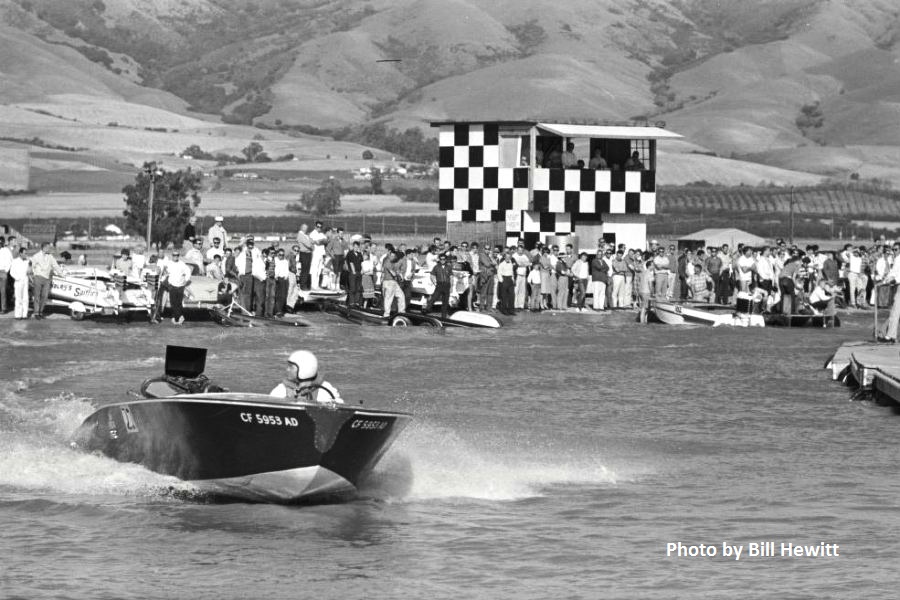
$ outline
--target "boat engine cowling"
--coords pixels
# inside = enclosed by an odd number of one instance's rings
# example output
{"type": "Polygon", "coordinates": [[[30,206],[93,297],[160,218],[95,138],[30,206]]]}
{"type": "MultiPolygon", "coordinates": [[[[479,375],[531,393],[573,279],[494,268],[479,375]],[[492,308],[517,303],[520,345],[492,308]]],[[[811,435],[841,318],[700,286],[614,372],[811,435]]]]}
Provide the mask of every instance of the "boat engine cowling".
{"type": "Polygon", "coordinates": [[[211,382],[204,374],[193,377],[188,377],[168,375],[150,378],[143,382],[140,389],[141,395],[148,398],[160,398],[188,394],[228,392],[227,389],[211,382]]]}

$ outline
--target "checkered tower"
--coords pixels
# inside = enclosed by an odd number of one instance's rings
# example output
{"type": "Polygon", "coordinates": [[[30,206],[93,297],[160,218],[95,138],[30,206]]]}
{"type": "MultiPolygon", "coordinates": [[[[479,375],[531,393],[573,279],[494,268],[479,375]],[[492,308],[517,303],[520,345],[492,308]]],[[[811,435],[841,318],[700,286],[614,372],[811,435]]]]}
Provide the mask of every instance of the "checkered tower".
{"type": "MultiPolygon", "coordinates": [[[[656,196],[655,171],[594,170],[588,169],[531,168],[527,166],[501,166],[500,137],[504,128],[501,123],[440,123],[439,140],[439,208],[445,211],[449,228],[452,223],[504,223],[507,244],[523,238],[528,248],[550,236],[564,236],[577,234],[579,224],[591,226],[593,234],[604,222],[610,227],[634,222],[644,231],[645,215],[655,214],[656,196]]],[[[639,132],[641,128],[629,128],[639,132]]]]}

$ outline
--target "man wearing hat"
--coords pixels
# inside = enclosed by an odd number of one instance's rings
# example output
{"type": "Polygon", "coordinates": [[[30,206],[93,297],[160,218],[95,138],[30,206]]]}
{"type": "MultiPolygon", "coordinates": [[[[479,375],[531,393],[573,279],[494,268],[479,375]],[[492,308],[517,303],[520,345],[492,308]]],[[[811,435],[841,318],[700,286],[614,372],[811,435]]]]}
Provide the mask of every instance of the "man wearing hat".
{"type": "Polygon", "coordinates": [[[217,215],[214,220],[214,224],[209,230],[207,234],[208,244],[210,247],[214,246],[214,242],[215,238],[218,238],[223,246],[227,244],[227,232],[224,227],[223,222],[223,218],[221,215],[217,215]]]}
{"type": "Polygon", "coordinates": [[[264,283],[266,278],[265,265],[259,249],[255,247],[255,241],[253,236],[248,236],[239,253],[235,258],[235,265],[237,272],[242,306],[248,311],[254,311],[254,300],[258,306],[264,293],[264,283]]]}

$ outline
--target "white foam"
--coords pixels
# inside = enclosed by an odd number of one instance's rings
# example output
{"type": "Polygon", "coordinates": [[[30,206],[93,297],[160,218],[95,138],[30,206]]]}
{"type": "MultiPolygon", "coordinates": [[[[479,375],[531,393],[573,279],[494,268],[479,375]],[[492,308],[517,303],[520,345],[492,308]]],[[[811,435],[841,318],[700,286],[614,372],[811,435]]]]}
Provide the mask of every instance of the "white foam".
{"type": "Polygon", "coordinates": [[[105,457],[85,453],[62,445],[49,445],[21,439],[0,444],[0,486],[32,491],[53,492],[81,495],[152,495],[167,494],[174,490],[193,492],[192,486],[172,477],[156,474],[138,465],[121,463],[105,457]]]}
{"type": "Polygon", "coordinates": [[[587,456],[575,456],[571,453],[542,453],[533,448],[522,448],[511,442],[505,443],[495,437],[485,444],[465,440],[451,430],[418,423],[410,426],[403,434],[376,472],[374,479],[393,483],[404,480],[403,470],[408,468],[410,480],[405,490],[391,490],[400,493],[402,500],[462,499],[496,501],[512,501],[545,495],[549,487],[564,485],[596,485],[617,483],[616,474],[597,459],[587,456]]]}
{"type": "Polygon", "coordinates": [[[87,400],[67,393],[41,400],[30,399],[13,392],[7,384],[0,389],[0,487],[10,487],[21,490],[87,495],[151,495],[166,494],[176,491],[190,493],[194,491],[191,486],[175,478],[156,474],[136,464],[124,464],[103,456],[88,454],[71,447],[70,440],[75,431],[94,408],[87,400]]]}

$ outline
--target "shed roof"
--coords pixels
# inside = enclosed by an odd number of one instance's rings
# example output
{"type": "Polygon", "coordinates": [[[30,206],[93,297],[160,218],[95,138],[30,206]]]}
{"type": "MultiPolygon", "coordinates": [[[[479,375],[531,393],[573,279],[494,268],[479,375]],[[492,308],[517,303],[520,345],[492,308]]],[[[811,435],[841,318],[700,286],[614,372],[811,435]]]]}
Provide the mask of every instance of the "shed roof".
{"type": "Polygon", "coordinates": [[[684,137],[680,135],[657,126],[650,126],[619,124],[580,124],[551,122],[504,120],[479,120],[477,121],[446,121],[432,122],[430,126],[435,127],[451,125],[497,125],[503,127],[529,127],[536,126],[545,133],[566,137],[585,137],[611,139],[671,139],[684,137]]]}
{"type": "Polygon", "coordinates": [[[754,245],[763,245],[766,241],[763,237],[735,228],[711,228],[698,231],[691,234],[679,237],[678,241],[703,241],[709,245],[718,245],[725,243],[732,245],[739,243],[754,245]]]}
{"type": "Polygon", "coordinates": [[[564,137],[582,137],[613,139],[649,139],[682,138],[679,134],[654,126],[622,126],[588,125],[553,123],[537,123],[539,128],[552,134],[564,137]]]}

